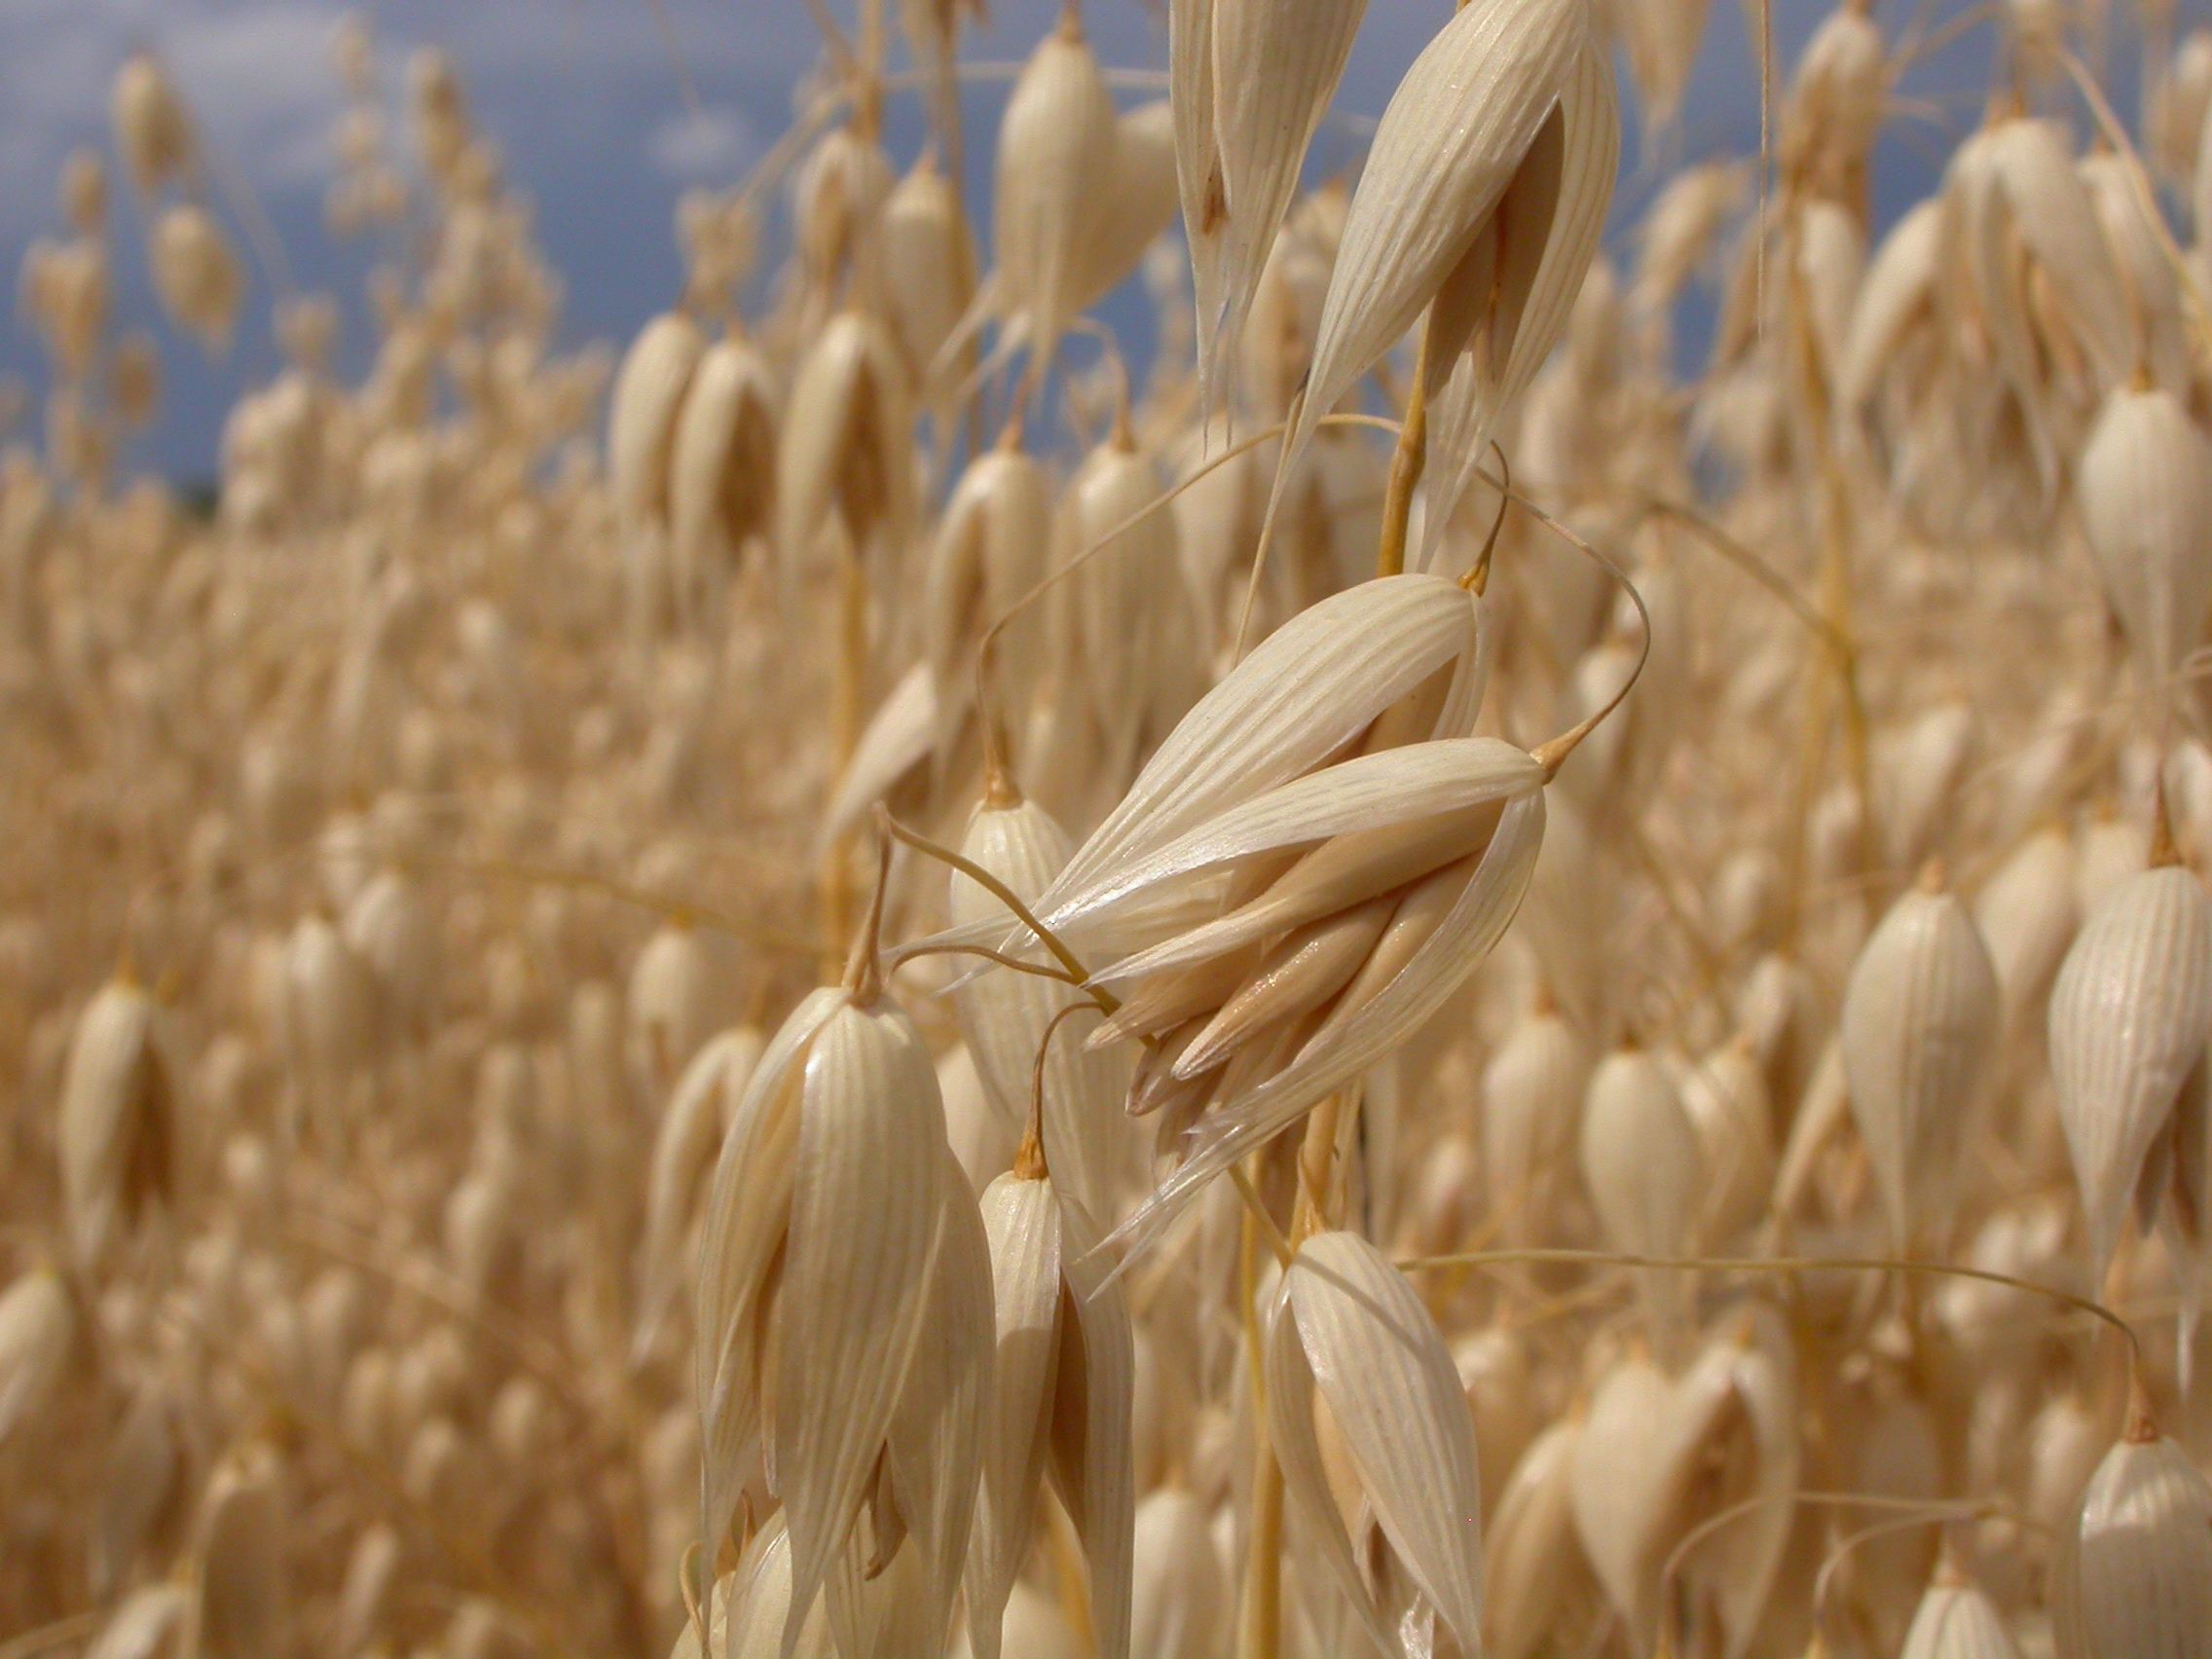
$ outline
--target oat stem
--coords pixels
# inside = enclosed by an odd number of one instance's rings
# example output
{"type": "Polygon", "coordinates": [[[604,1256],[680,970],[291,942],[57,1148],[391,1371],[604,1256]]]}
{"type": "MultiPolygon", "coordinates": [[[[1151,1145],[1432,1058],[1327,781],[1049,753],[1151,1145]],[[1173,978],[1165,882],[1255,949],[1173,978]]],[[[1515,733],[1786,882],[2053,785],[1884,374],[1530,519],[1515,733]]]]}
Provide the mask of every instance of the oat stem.
{"type": "MultiPolygon", "coordinates": [[[[840,564],[837,648],[831,718],[831,779],[841,775],[857,748],[865,720],[866,677],[868,657],[867,584],[860,548],[846,542],[840,564]]],[[[819,881],[821,917],[825,945],[822,973],[833,978],[841,967],[841,944],[850,931],[853,834],[838,836],[825,853],[819,881]]]]}
{"type": "Polygon", "coordinates": [[[1426,388],[1434,324],[1422,331],[1405,412],[1387,478],[1376,570],[1378,576],[1397,575],[1403,571],[1413,495],[1424,471],[1427,456],[1427,411],[1426,388]]]}

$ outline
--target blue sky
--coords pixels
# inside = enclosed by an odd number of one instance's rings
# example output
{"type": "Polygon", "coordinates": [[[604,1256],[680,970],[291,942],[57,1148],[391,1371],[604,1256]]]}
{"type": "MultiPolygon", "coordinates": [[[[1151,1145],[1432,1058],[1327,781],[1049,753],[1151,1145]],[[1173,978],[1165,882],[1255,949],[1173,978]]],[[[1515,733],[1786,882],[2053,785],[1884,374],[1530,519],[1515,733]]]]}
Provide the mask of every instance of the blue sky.
{"type": "MultiPolygon", "coordinates": [[[[374,26],[394,101],[407,50],[424,42],[446,46],[462,65],[480,126],[498,142],[517,185],[535,200],[541,241],[569,286],[564,341],[624,337],[676,293],[680,276],[670,229],[675,199],[685,186],[732,182],[789,119],[794,86],[814,58],[817,40],[802,0],[661,0],[699,107],[687,106],[651,0],[373,0],[357,8],[374,26]]],[[[9,281],[31,239],[58,228],[54,186],[62,157],[77,143],[106,144],[106,87],[117,63],[136,45],[160,52],[192,103],[207,138],[267,209],[302,285],[332,289],[347,307],[352,359],[366,344],[358,300],[367,252],[330,240],[320,224],[330,128],[341,102],[326,48],[343,7],[323,0],[0,0],[0,250],[9,281]]],[[[118,186],[116,229],[123,266],[118,311],[127,325],[156,326],[167,372],[163,420],[132,459],[178,477],[211,469],[221,416],[239,389],[276,370],[266,323],[267,275],[255,269],[248,322],[228,363],[211,368],[162,330],[143,276],[137,208],[118,186]]],[[[1683,157],[1748,152],[1757,145],[1756,80],[1740,6],[1715,0],[1677,149],[1683,157]]],[[[1373,0],[1338,105],[1350,115],[1379,114],[1396,78],[1445,13],[1450,0],[1373,0]]],[[[1140,0],[1087,0],[1091,34],[1103,59],[1124,66],[1163,67],[1165,52],[1159,17],[1140,0]]],[[[1885,214],[1926,187],[1944,143],[1933,128],[1899,129],[1877,178],[1885,214]]],[[[969,49],[976,57],[1018,58],[1050,24],[1057,0],[992,0],[992,24],[969,49]]],[[[1778,0],[1776,29],[1786,63],[1826,9],[1803,0],[1778,0]]],[[[0,332],[0,371],[39,381],[40,354],[13,314],[0,332]]],[[[1987,52],[1972,42],[1949,55],[1931,84],[1962,89],[1981,84],[1987,52]]],[[[1000,88],[971,92],[970,129],[986,135],[995,125],[1000,88]]],[[[890,139],[902,162],[920,136],[918,110],[895,111],[890,139]]],[[[1633,143],[1619,205],[1630,213],[1648,196],[1633,143]]],[[[1315,155],[1323,165],[1349,158],[1354,140],[1325,132],[1315,155]]],[[[1959,97],[1951,111],[1953,129],[1972,118],[1977,98],[1959,97]]],[[[1895,0],[1882,10],[1895,33],[1905,9],[1895,0]]],[[[847,18],[855,0],[830,0],[847,18]]]]}

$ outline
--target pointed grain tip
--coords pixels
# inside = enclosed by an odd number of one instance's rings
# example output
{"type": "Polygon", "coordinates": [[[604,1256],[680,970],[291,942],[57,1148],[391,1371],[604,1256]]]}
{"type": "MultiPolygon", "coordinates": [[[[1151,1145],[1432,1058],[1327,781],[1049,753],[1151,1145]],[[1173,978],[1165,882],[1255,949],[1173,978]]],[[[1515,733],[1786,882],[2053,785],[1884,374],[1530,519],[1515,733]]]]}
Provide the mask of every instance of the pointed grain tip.
{"type": "Polygon", "coordinates": [[[2130,1347],[2128,1357],[2126,1417],[2121,1438],[2125,1444],[2142,1445],[2155,1443],[2161,1438],[2155,1407],[2150,1397],[2134,1349],[2130,1347]]]}
{"type": "Polygon", "coordinates": [[[2162,767],[2156,780],[2154,793],[2152,834],[2147,866],[2154,869],[2175,866],[2182,862],[2173,832],[2162,767]]]}

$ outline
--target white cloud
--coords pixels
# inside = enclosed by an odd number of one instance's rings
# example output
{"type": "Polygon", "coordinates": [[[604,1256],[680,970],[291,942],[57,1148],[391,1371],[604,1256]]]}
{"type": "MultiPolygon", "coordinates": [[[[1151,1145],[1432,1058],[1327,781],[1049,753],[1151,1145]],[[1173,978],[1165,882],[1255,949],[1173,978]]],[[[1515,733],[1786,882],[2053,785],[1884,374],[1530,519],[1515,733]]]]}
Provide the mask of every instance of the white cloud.
{"type": "Polygon", "coordinates": [[[751,126],[738,112],[725,108],[701,108],[670,117],[653,128],[648,143],[648,154],[655,167],[670,177],[686,182],[723,180],[741,170],[756,152],[756,138],[751,126]]]}
{"type": "Polygon", "coordinates": [[[162,48],[181,91],[213,141],[257,187],[290,189],[319,184],[328,174],[327,133],[341,103],[329,57],[333,19],[319,10],[270,0],[244,6],[234,2],[172,28],[162,48]]]}
{"type": "Polygon", "coordinates": [[[63,158],[76,145],[109,148],[108,90],[117,67],[137,48],[151,48],[166,61],[216,160],[261,194],[301,190],[325,175],[325,134],[339,102],[326,55],[334,13],[287,0],[166,0],[159,7],[129,0],[18,0],[0,22],[0,108],[9,112],[0,131],[0,239],[20,240],[52,225],[54,185],[63,158]]]}

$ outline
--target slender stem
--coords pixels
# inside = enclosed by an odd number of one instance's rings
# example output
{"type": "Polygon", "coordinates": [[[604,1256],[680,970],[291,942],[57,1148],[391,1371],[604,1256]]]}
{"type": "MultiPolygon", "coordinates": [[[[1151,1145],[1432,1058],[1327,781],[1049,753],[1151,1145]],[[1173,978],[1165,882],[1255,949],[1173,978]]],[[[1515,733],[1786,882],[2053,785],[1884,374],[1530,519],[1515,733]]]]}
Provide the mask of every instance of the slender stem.
{"type": "Polygon", "coordinates": [[[930,957],[947,955],[975,956],[1014,972],[1072,985],[1081,985],[1078,977],[1063,968],[1021,960],[1009,953],[979,945],[953,943],[925,943],[903,947],[897,954],[898,964],[930,957]]]}
{"type": "MultiPolygon", "coordinates": [[[[1120,1008],[1119,1000],[1101,989],[1087,985],[1090,973],[1074,954],[1001,879],[968,858],[902,825],[885,812],[880,815],[881,824],[892,836],[943,863],[977,883],[998,900],[1053,954],[1072,977],[1071,980],[1110,1015],[1120,1008]]],[[[919,950],[892,953],[893,965],[919,950]]]]}
{"type": "Polygon", "coordinates": [[[1625,815],[1624,843],[1645,872],[1663,907],[1696,960],[1700,978],[1699,994],[1717,1013],[1725,1016],[1727,1011],[1719,1006],[1714,990],[1725,974],[1721,949],[1707,934],[1677,889],[1668,864],[1651,842],[1641,817],[1625,815]]]}
{"type": "Polygon", "coordinates": [[[860,53],[865,69],[871,76],[879,76],[885,65],[887,50],[887,35],[884,0],[863,0],[861,27],[860,53]]]}
{"type": "MultiPolygon", "coordinates": [[[[1256,1286],[1251,1261],[1259,1235],[1258,1224],[1249,1213],[1244,1220],[1245,1321],[1254,1408],[1256,1453],[1252,1493],[1253,1513],[1238,1633],[1237,1659],[1276,1659],[1280,1645],[1280,1588],[1283,1507],[1283,1477],[1267,1431],[1264,1378],[1254,1299],[1256,1286]]],[[[1344,1096],[1342,1091],[1328,1094],[1309,1118],[1298,1158],[1299,1189],[1288,1251],[1294,1257],[1297,1244],[1326,1226],[1326,1205],[1344,1096]]]]}
{"type": "Polygon", "coordinates": [[[1238,1618],[1236,1659],[1277,1659],[1280,1643],[1280,1562],[1283,1511],[1283,1481],[1268,1428],[1263,1342],[1258,1313],[1258,1224],[1249,1212],[1242,1221],[1239,1262],[1240,1321],[1250,1381],[1255,1459],[1252,1486],[1252,1513],[1238,1618]]]}
{"type": "Polygon", "coordinates": [[[1326,1095],[1308,1120],[1298,1158],[1299,1193],[1293,1220],[1292,1240],[1293,1248],[1328,1225],[1328,1212],[1335,1148],[1343,1110],[1343,1091],[1326,1095]]]}
{"type": "MultiPolygon", "coordinates": [[[[1256,1287],[1253,1266],[1263,1212],[1248,1175],[1239,1167],[1235,1174],[1249,1210],[1243,1222],[1244,1320],[1254,1406],[1255,1449],[1251,1526],[1237,1637],[1237,1659],[1276,1659],[1280,1646],[1283,1476],[1266,1427],[1264,1377],[1254,1303],[1256,1287]]],[[[1299,1191],[1287,1248],[1278,1235],[1271,1238],[1279,1256],[1292,1255],[1302,1240],[1325,1227],[1335,1150],[1344,1104],[1343,1090],[1326,1095],[1308,1119],[1298,1158],[1299,1191]]],[[[1427,337],[1392,463],[1377,574],[1402,573],[1411,497],[1425,461],[1425,403],[1422,392],[1427,337]]]]}
{"type": "Polygon", "coordinates": [[[1641,640],[1636,664],[1607,701],[1567,730],[1536,746],[1530,754],[1544,767],[1547,781],[1586,737],[1616,711],[1640,680],[1651,657],[1653,629],[1648,608],[1640,590],[1617,562],[1510,486],[1479,468],[1476,474],[1511,498],[1534,518],[1604,570],[1624,590],[1638,613],[1641,626],[1641,640]]]}
{"type": "MultiPolygon", "coordinates": [[[[1865,811],[1871,810],[1868,740],[1864,712],[1856,694],[1856,653],[1851,603],[1853,587],[1853,519],[1849,489],[1837,453],[1832,423],[1827,416],[1833,397],[1828,369],[1811,325],[1812,302],[1797,252],[1792,219],[1787,270],[1789,274],[1792,328],[1805,387],[1804,399],[1819,485],[1822,559],[1819,602],[1829,641],[1848,772],[1865,811]]],[[[1862,826],[1862,866],[1870,868],[1874,862],[1862,826]]]]}
{"type": "MultiPolygon", "coordinates": [[[[1282,503],[1282,493],[1289,479],[1290,451],[1287,447],[1277,460],[1276,480],[1271,491],[1268,506],[1244,589],[1231,661],[1240,661],[1245,654],[1260,587],[1272,547],[1276,515],[1282,503]]],[[[1346,411],[1322,416],[1310,423],[1308,435],[1331,424],[1363,425],[1397,433],[1399,422],[1346,411]]],[[[1258,436],[1263,438],[1290,430],[1294,423],[1284,423],[1258,436]]],[[[1310,387],[1293,408],[1302,410],[1310,387]]],[[[1237,451],[1234,449],[1216,460],[1227,460],[1237,451]]],[[[1252,439],[1237,448],[1250,447],[1252,439]]],[[[1302,413],[1296,419],[1303,422],[1302,413]]]]}
{"type": "Polygon", "coordinates": [[[593,894],[650,912],[676,926],[695,926],[705,931],[719,933],[767,951],[793,956],[817,956],[842,949],[833,937],[810,938],[698,905],[690,901],[666,898],[608,877],[508,860],[474,860],[419,853],[388,853],[385,857],[394,867],[411,871],[447,871],[593,894]]]}
{"type": "Polygon", "coordinates": [[[1246,1225],[1257,1229],[1259,1235],[1268,1245],[1279,1266],[1287,1268],[1293,1258],[1293,1251],[1274,1219],[1268,1211],[1252,1177],[1241,1161],[1231,1165],[1228,1172],[1244,1205],[1246,1225]]]}
{"type": "Polygon", "coordinates": [[[859,60],[854,48],[842,26],[829,9],[825,0],[806,0],[807,7],[823,38],[824,47],[842,71],[850,78],[857,79],[859,60]]]}
{"type": "Polygon", "coordinates": [[[1283,1527],[1283,1476],[1263,1421],[1255,1426],[1258,1451],[1252,1493],[1252,1511],[1247,1578],[1239,1617],[1237,1659],[1277,1659],[1280,1649],[1281,1594],[1280,1560],[1283,1527]]]}
{"type": "MultiPolygon", "coordinates": [[[[839,629],[831,721],[832,777],[841,776],[857,749],[862,729],[867,649],[867,588],[861,548],[847,544],[840,570],[839,629]]],[[[822,967],[826,977],[832,978],[842,970],[841,951],[850,927],[852,896],[852,833],[838,836],[825,855],[819,879],[822,931],[827,945],[822,967]]]]}
{"type": "Polygon", "coordinates": [[[857,1006],[866,1009],[881,996],[883,968],[878,955],[882,916],[888,886],[893,842],[888,835],[878,835],[876,875],[866,910],[843,968],[842,985],[857,1006]]]}
{"type": "Polygon", "coordinates": [[[977,657],[978,706],[990,707],[987,679],[992,649],[999,634],[1023,610],[1117,541],[1124,534],[1159,511],[1166,509],[1178,497],[1219,467],[1280,435],[1286,428],[1281,423],[1255,433],[1208,460],[1188,477],[1135,510],[1020,596],[990,624],[979,643],[977,657]]]}
{"type": "Polygon", "coordinates": [[[2131,1324],[2104,1304],[2049,1285],[1995,1272],[1954,1265],[1887,1258],[1840,1257],[1659,1257],[1636,1253],[1563,1247],[1531,1247],[1456,1253],[1399,1261],[1401,1271],[1553,1263],[1716,1272],[1751,1272],[1789,1274],[1845,1272],[1876,1272],[1958,1278],[1992,1284],[2039,1295],[2097,1318],[2119,1333],[2127,1345],[2131,1379],[2141,1375],[2141,1343],[2131,1324]]]}
{"type": "Polygon", "coordinates": [[[1820,1626],[1825,1610],[1826,1597],[1835,1572],[1853,1550],[1876,1538],[1901,1531],[2002,1512],[2002,1507],[1987,1499],[1939,1500],[1927,1500],[1922,1513],[1898,1515],[1867,1526],[1842,1539],[1823,1563],[1815,1578],[1810,1606],[1815,1627],[1820,1626]]]}
{"type": "MultiPolygon", "coordinates": [[[[1773,567],[1704,515],[1681,503],[1647,495],[1640,500],[1641,508],[1686,529],[1706,546],[1739,568],[1781,602],[1823,645],[1828,652],[1843,701],[1845,730],[1852,736],[1855,773],[1863,773],[1867,723],[1858,675],[1858,647],[1853,638],[1837,627],[1831,616],[1802,595],[1773,567]]],[[[1792,819],[1801,824],[1810,807],[1812,758],[1807,759],[1808,776],[1799,781],[1792,819]]],[[[1795,868],[1803,865],[1802,831],[1792,839],[1788,853],[1795,868]]],[[[1792,879],[1788,888],[1793,909],[1802,910],[1801,883],[1792,879]]],[[[1792,915],[1786,933],[1793,938],[1799,917],[1792,915]]],[[[1808,756],[1815,743],[1808,723],[1808,756]]]]}
{"type": "Polygon", "coordinates": [[[1056,1012],[1048,1023],[1039,1041],[1032,1064],[1031,1092],[1023,1138],[1017,1149],[1013,1170],[1019,1178],[1036,1178],[1049,1173],[1050,1161],[1045,1142],[1045,1107],[1047,1063],[1053,1036],[1071,1015],[1086,1011],[1091,1006],[1081,1000],[1071,1000],[1056,1012]]]}
{"type": "MultiPolygon", "coordinates": [[[[1899,75],[1939,53],[1976,28],[2002,18],[2003,14],[1998,6],[1985,4],[1974,7],[1936,28],[1927,31],[1916,41],[1910,38],[1900,41],[1895,60],[1896,73],[1899,75]]],[[[1915,31],[1921,29],[1926,20],[1926,12],[1915,22],[1915,31]]]]}
{"type": "Polygon", "coordinates": [[[390,1250],[379,1242],[349,1236],[350,1230],[326,1217],[311,1216],[287,1230],[284,1242],[319,1253],[384,1279],[387,1283],[437,1309],[511,1352],[528,1371],[548,1386],[552,1396],[583,1421],[589,1421],[593,1407],[572,1382],[576,1368],[552,1346],[501,1310],[478,1303],[428,1264],[390,1250]]]}
{"type": "Polygon", "coordinates": [[[1387,478],[1377,562],[1378,577],[1403,573],[1413,494],[1424,472],[1427,455],[1426,387],[1430,354],[1430,330],[1424,328],[1402,424],[1387,478]]]}
{"type": "MultiPolygon", "coordinates": [[[[2042,1530],[2042,1524],[2025,1515],[2013,1515],[1988,1500],[1911,1499],[1882,1493],[1801,1490],[1783,1493],[1754,1495],[1717,1511],[1687,1531],[1670,1553],[1662,1567],[1656,1604],[1663,1607],[1672,1606],[1667,1590],[1685,1559],[1698,1544],[1734,1522],[1759,1510],[1773,1506],[1857,1508],[1907,1516],[1906,1525],[1933,1524],[1979,1515],[2006,1515],[2026,1530],[2042,1530]]],[[[1831,1563],[1866,1536],[1862,1533],[1840,1545],[1831,1563]]]]}
{"type": "Polygon", "coordinates": [[[1807,629],[1817,635],[1841,663],[1850,661],[1851,644],[1834,632],[1827,618],[1770,564],[1692,506],[1657,496],[1643,494],[1633,498],[1643,512],[1667,519],[1691,532],[1711,549],[1740,569],[1780,601],[1807,629]]]}

